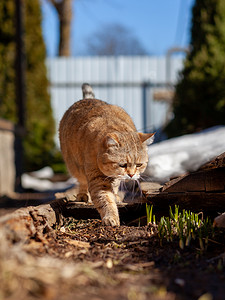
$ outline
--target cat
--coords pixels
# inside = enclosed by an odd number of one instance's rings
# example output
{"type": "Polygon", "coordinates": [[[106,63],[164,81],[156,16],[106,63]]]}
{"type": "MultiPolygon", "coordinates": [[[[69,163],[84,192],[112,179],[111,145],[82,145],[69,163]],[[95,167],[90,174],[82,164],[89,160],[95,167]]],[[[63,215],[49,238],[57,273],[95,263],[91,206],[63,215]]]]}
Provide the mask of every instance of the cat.
{"type": "Polygon", "coordinates": [[[79,192],[77,196],[77,201],[87,201],[89,194],[95,207],[98,211],[101,217],[103,225],[120,226],[120,221],[116,202],[119,185],[121,181],[130,180],[137,180],[145,170],[148,162],[147,146],[153,142],[154,137],[154,133],[138,133],[130,116],[120,107],[115,105],[111,105],[95,98],[92,88],[89,84],[82,84],[83,99],[73,104],[65,113],[60,122],[59,129],[59,135],[61,151],[68,170],[79,182],[79,192]]]}

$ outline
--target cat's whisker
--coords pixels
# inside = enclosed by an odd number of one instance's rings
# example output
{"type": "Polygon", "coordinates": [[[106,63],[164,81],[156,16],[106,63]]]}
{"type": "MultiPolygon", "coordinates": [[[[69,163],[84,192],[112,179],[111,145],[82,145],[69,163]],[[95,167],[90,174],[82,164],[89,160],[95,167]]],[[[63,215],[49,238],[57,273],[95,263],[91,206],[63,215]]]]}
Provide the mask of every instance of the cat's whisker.
{"type": "Polygon", "coordinates": [[[152,179],[147,175],[143,175],[143,173],[140,177],[140,180],[143,181],[152,181],[152,179]]]}
{"type": "Polygon", "coordinates": [[[143,172],[141,175],[140,173],[140,178],[146,178],[150,176],[144,174],[143,172]]]}
{"type": "Polygon", "coordinates": [[[132,201],[134,201],[136,194],[135,188],[136,184],[136,180],[132,180],[130,181],[131,183],[131,189],[132,201]]]}
{"type": "Polygon", "coordinates": [[[133,189],[132,190],[132,194],[135,195],[136,194],[135,191],[136,180],[132,180],[133,189]]]}
{"type": "Polygon", "coordinates": [[[139,189],[140,195],[142,198],[143,195],[141,187],[139,180],[135,181],[137,182],[139,189]]]}
{"type": "Polygon", "coordinates": [[[121,180],[121,185],[122,191],[127,192],[126,180],[125,182],[125,180],[121,180]]]}

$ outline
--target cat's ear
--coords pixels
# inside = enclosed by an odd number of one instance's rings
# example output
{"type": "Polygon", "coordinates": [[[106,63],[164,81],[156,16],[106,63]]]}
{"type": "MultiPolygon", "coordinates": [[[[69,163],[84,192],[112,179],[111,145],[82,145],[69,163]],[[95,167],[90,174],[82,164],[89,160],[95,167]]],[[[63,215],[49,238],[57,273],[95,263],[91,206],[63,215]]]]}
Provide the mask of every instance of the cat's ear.
{"type": "Polygon", "coordinates": [[[153,143],[154,139],[154,137],[155,133],[138,133],[139,136],[141,141],[143,142],[141,143],[146,142],[147,145],[149,145],[153,143]]]}
{"type": "Polygon", "coordinates": [[[104,145],[108,148],[109,147],[117,147],[119,145],[118,141],[118,137],[117,135],[112,133],[113,134],[109,134],[105,137],[104,141],[104,145]]]}

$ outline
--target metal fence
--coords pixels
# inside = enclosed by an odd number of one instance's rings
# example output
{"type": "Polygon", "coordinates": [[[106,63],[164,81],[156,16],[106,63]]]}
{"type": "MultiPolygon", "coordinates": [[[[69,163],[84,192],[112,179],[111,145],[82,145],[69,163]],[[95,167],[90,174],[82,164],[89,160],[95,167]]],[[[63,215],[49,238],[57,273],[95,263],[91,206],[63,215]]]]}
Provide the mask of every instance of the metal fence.
{"type": "Polygon", "coordinates": [[[81,87],[82,83],[87,82],[93,86],[96,98],[106,101],[111,104],[115,104],[124,108],[131,116],[138,130],[143,131],[148,131],[154,128],[160,128],[167,118],[168,102],[164,101],[155,101],[153,95],[155,90],[163,89],[176,82],[178,73],[182,69],[183,63],[182,57],[171,57],[169,65],[166,57],[136,56],[132,57],[122,56],[118,57],[99,57],[57,58],[48,58],[47,63],[48,75],[50,83],[50,92],[54,116],[55,118],[57,127],[62,116],[66,109],[75,102],[82,98],[82,94],[81,87]]]}

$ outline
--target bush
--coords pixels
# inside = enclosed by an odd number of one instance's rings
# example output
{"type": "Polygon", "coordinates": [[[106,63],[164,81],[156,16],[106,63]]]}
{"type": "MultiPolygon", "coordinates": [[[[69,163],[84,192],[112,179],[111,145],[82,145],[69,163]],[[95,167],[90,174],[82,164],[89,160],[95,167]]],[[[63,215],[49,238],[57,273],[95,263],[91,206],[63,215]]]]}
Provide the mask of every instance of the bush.
{"type": "Polygon", "coordinates": [[[212,126],[225,124],[225,62],[225,2],[222,0],[196,0],[193,10],[192,27],[191,50],[186,59],[184,69],[180,75],[180,79],[177,85],[173,107],[175,117],[167,127],[166,130],[170,137],[188,133],[192,133],[212,126]]]}
{"type": "MultiPolygon", "coordinates": [[[[23,142],[25,153],[24,161],[25,163],[24,170],[28,171],[40,168],[51,163],[50,159],[54,158],[55,148],[54,137],[55,131],[55,127],[48,90],[48,82],[46,74],[46,68],[45,64],[46,52],[41,29],[41,13],[39,0],[33,0],[31,1],[25,1],[25,41],[26,63],[26,128],[27,132],[23,142]]],[[[15,52],[16,48],[15,41],[15,0],[2,0],[0,3],[0,33],[1,37],[0,44],[0,117],[10,120],[17,123],[15,84],[15,52]]]]}

